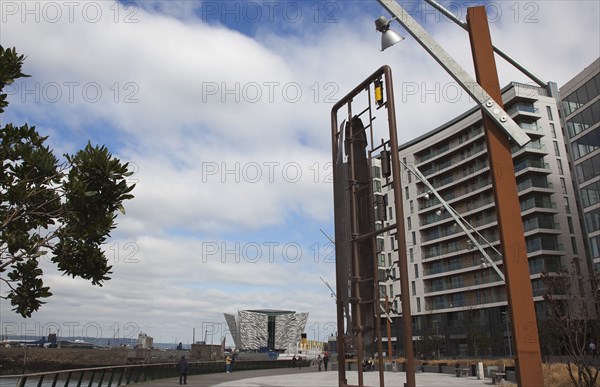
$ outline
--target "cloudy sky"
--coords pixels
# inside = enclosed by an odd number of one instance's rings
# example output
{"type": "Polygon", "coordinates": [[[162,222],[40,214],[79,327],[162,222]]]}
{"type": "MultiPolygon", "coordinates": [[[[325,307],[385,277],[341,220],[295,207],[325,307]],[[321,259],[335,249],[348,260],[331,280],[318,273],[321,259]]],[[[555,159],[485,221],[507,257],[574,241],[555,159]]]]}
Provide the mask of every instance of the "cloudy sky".
{"type": "MultiPolygon", "coordinates": [[[[8,87],[10,105],[1,122],[36,125],[58,154],[74,153],[88,142],[107,145],[114,155],[132,164],[135,199],[126,203],[127,214],[118,218],[118,228],[104,248],[113,266],[112,279],[101,287],[60,275],[50,263],[44,261],[45,280],[54,294],[31,319],[23,319],[11,312],[9,303],[0,302],[2,333],[43,335],[60,327],[62,336],[135,337],[145,331],[158,342],[189,344],[195,327],[197,340],[219,341],[226,332],[223,314],[243,309],[274,308],[310,313],[306,329],[309,339],[323,339],[335,331],[335,302],[320,277],[335,287],[334,248],[320,230],[333,236],[333,224],[329,114],[333,104],[379,67],[387,63],[393,69],[400,141],[407,141],[430,130],[474,105],[434,60],[411,38],[380,53],[380,35],[374,30],[374,20],[387,12],[373,0],[324,1],[253,1],[27,2],[2,0],[0,4],[0,43],[27,56],[23,72],[33,76],[8,87]]],[[[494,43],[534,71],[540,78],[561,85],[600,56],[600,4],[596,1],[498,1],[486,3],[494,43]]],[[[401,3],[465,69],[473,73],[467,33],[419,1],[401,3]]],[[[533,82],[497,57],[502,86],[511,81],[533,82]]],[[[464,21],[470,2],[442,2],[464,21]]],[[[407,36],[396,22],[393,28],[407,36]]]]}

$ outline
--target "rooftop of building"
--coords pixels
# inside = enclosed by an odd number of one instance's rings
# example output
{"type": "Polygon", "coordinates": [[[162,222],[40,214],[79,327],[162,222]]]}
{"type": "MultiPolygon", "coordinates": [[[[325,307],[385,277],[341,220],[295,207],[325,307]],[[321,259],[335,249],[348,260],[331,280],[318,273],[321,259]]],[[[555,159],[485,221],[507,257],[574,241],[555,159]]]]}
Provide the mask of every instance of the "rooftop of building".
{"type": "MultiPolygon", "coordinates": [[[[398,146],[400,151],[410,147],[423,141],[430,137],[435,135],[460,122],[473,114],[478,113],[481,109],[478,105],[472,108],[432,130],[424,134],[398,146]]],[[[535,90],[541,95],[547,96],[548,94],[547,88],[542,88],[538,86],[516,82],[511,82],[500,90],[503,96],[511,90],[515,88],[523,88],[535,90]]]]}

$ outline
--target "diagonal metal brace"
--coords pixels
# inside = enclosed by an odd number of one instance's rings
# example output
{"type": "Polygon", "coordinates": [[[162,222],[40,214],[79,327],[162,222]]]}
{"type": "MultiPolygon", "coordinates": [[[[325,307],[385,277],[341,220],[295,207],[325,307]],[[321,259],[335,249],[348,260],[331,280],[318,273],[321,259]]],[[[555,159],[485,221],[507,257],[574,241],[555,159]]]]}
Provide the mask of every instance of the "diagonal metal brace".
{"type": "Polygon", "coordinates": [[[448,73],[477,103],[490,118],[495,121],[500,128],[516,143],[522,147],[532,140],[491,96],[435,41],[419,23],[415,20],[394,0],[377,0],[417,41],[448,73]]]}

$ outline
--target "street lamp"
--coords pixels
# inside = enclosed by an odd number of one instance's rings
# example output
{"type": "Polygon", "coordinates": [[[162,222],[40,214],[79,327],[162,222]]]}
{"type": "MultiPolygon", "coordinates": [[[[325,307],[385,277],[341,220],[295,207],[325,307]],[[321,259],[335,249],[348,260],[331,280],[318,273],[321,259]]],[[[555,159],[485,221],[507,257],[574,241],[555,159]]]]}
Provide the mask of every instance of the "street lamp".
{"type": "Polygon", "coordinates": [[[397,43],[405,39],[405,38],[396,32],[390,29],[391,20],[389,20],[383,16],[382,16],[375,20],[376,30],[382,33],[381,46],[382,46],[381,51],[383,51],[388,48],[397,43]]]}
{"type": "MultiPolygon", "coordinates": [[[[528,263],[523,224],[514,220],[521,218],[516,179],[513,173],[507,173],[514,170],[510,141],[522,146],[526,145],[531,139],[504,110],[494,55],[494,47],[491,40],[485,7],[468,7],[467,12],[467,28],[469,35],[477,81],[473,80],[468,74],[395,0],[377,0],[417,41],[475,101],[482,108],[486,140],[492,172],[492,178],[505,273],[508,303],[513,326],[527,326],[531,328],[526,331],[517,329],[513,334],[515,341],[516,361],[518,369],[517,378],[518,384],[524,386],[544,385],[539,341],[530,338],[537,338],[537,328],[528,263]]],[[[415,386],[414,380],[407,374],[407,386],[415,386]]]]}

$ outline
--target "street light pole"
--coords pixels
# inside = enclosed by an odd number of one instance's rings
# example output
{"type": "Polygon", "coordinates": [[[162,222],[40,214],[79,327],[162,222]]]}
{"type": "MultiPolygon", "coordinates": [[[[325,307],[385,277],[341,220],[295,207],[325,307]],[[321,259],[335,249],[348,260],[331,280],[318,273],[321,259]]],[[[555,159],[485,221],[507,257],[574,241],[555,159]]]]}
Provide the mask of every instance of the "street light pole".
{"type": "MultiPolygon", "coordinates": [[[[478,104],[482,110],[492,177],[506,282],[507,296],[512,323],[515,328],[513,334],[515,346],[518,384],[524,387],[544,385],[544,381],[541,365],[541,355],[524,234],[510,142],[511,140],[520,146],[526,145],[530,140],[528,136],[504,110],[485,7],[469,7],[467,22],[476,76],[475,82],[458,63],[394,0],[377,0],[458,83],[478,104]]],[[[380,18],[376,23],[376,27],[382,34],[382,50],[399,40],[384,36],[389,30],[385,21],[380,18]]]]}

